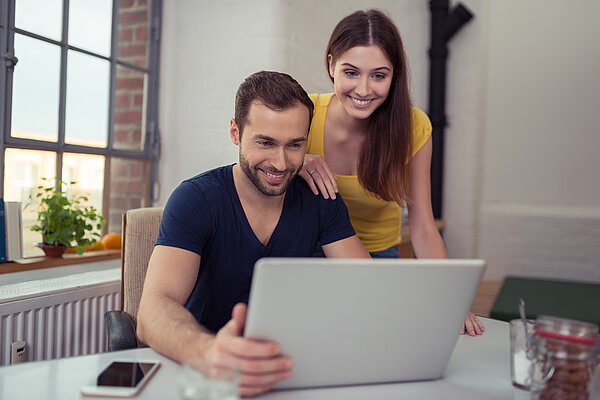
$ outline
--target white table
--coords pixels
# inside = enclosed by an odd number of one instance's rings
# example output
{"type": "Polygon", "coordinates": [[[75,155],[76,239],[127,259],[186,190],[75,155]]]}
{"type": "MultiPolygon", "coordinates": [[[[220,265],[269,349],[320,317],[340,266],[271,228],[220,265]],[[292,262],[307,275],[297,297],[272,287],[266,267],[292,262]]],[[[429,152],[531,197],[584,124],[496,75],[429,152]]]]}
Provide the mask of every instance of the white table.
{"type": "MultiPolygon", "coordinates": [[[[368,399],[380,400],[395,399],[458,399],[462,400],[499,399],[529,399],[529,393],[512,387],[510,380],[508,323],[489,319],[482,319],[486,330],[484,335],[478,337],[460,336],[443,378],[433,381],[313,389],[276,391],[254,398],[270,400],[368,399]]],[[[164,400],[179,399],[176,385],[177,364],[149,348],[37,362],[33,362],[0,368],[0,399],[13,400],[26,399],[47,400],[63,400],[83,398],[78,391],[81,386],[94,380],[97,374],[115,358],[150,359],[159,359],[163,362],[161,368],[139,395],[138,399],[157,399],[164,400]]]]}

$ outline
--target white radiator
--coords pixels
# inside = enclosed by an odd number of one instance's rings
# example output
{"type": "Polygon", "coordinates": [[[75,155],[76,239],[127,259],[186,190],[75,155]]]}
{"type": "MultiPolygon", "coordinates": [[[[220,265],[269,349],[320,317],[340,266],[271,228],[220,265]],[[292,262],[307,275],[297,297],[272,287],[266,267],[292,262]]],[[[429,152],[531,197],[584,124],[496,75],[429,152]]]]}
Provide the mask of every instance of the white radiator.
{"type": "MultiPolygon", "coordinates": [[[[107,343],[104,319],[104,312],[119,308],[120,281],[115,281],[76,286],[66,290],[60,285],[48,288],[44,293],[6,302],[0,303],[0,365],[10,365],[12,342],[22,340],[26,342],[26,361],[37,361],[103,352],[107,351],[107,343]]],[[[4,290],[11,287],[5,285],[4,290]]],[[[62,278],[60,284],[65,283],[62,278]]]]}

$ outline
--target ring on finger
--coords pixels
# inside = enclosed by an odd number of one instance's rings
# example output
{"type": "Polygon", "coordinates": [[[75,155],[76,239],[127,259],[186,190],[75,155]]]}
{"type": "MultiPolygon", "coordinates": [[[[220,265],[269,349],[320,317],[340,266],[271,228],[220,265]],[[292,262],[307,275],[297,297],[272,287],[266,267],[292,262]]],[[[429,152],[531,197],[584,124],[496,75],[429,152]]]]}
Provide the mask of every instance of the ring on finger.
{"type": "Polygon", "coordinates": [[[313,169],[313,170],[308,171],[308,172],[311,176],[316,170],[313,169]]]}

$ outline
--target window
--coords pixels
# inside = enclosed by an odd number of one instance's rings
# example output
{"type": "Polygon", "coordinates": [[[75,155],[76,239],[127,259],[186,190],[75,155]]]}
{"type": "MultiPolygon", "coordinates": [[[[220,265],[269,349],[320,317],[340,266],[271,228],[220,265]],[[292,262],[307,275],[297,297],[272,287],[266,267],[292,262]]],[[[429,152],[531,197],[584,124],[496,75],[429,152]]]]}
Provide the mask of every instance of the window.
{"type": "MultiPolygon", "coordinates": [[[[2,61],[0,72],[0,122],[0,156],[0,196],[6,201],[22,201],[25,205],[43,178],[77,182],[73,189],[78,193],[85,194],[96,208],[101,210],[107,221],[106,232],[121,232],[121,214],[127,209],[151,205],[156,195],[157,165],[159,153],[158,116],[158,67],[162,0],[0,0],[0,54],[2,61]]],[[[39,234],[28,230],[36,218],[35,207],[23,211],[25,255],[41,254],[33,244],[42,240],[39,234]]]]}

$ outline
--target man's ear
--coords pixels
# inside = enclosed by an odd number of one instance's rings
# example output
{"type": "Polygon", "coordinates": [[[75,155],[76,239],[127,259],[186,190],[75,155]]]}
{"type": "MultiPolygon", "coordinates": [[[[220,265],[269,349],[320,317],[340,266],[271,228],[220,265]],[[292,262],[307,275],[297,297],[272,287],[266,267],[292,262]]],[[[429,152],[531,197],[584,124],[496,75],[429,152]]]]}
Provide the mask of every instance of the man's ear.
{"type": "Polygon", "coordinates": [[[328,54],[327,58],[328,62],[329,73],[331,78],[333,79],[334,75],[334,68],[335,66],[333,62],[333,58],[331,54],[328,54]]]}
{"type": "Polygon", "coordinates": [[[231,139],[234,144],[239,146],[240,142],[239,137],[240,135],[239,128],[234,118],[230,118],[230,135],[231,139]]]}

